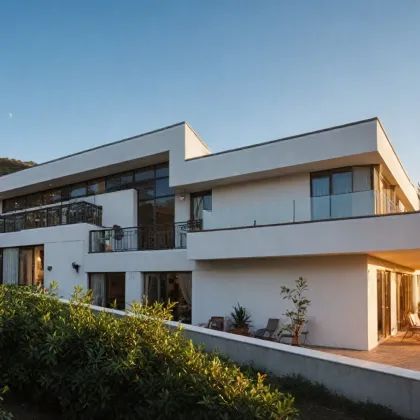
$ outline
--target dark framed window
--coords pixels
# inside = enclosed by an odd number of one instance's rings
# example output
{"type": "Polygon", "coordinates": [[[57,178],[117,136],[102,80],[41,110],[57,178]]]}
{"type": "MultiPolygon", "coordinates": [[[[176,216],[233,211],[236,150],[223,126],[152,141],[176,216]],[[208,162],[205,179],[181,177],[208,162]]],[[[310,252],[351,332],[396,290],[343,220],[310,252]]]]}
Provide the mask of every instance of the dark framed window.
{"type": "Polygon", "coordinates": [[[106,189],[105,186],[105,179],[96,179],[98,180],[89,181],[87,185],[87,195],[93,195],[100,194],[104,193],[106,189]]]}
{"type": "MultiPolygon", "coordinates": [[[[115,174],[104,178],[100,178],[72,185],[66,185],[62,187],[26,195],[3,200],[3,206],[2,211],[5,213],[48,205],[77,198],[109,192],[115,190],[127,188],[133,188],[139,190],[139,200],[146,200],[158,197],[162,197],[175,194],[173,188],[169,187],[169,162],[115,174]]],[[[35,222],[30,221],[31,225],[35,222]]]]}
{"type": "Polygon", "coordinates": [[[212,191],[205,191],[191,194],[190,206],[190,216],[192,220],[199,220],[203,219],[203,211],[212,211],[212,191]]]}
{"type": "Polygon", "coordinates": [[[87,195],[87,188],[86,183],[81,183],[72,186],[70,192],[70,198],[76,198],[83,197],[87,195]]]}
{"type": "Polygon", "coordinates": [[[367,215],[374,213],[374,198],[372,194],[374,180],[373,171],[373,165],[367,166],[348,167],[319,172],[311,174],[311,206],[312,220],[320,220],[334,218],[342,218],[367,215]]]}
{"type": "Polygon", "coordinates": [[[43,205],[43,193],[34,193],[36,194],[31,194],[26,197],[26,206],[27,208],[38,207],[43,205]]]}
{"type": "Polygon", "coordinates": [[[148,168],[143,168],[135,171],[134,177],[134,181],[137,182],[153,179],[155,178],[155,168],[153,167],[146,167],[148,168]]]}

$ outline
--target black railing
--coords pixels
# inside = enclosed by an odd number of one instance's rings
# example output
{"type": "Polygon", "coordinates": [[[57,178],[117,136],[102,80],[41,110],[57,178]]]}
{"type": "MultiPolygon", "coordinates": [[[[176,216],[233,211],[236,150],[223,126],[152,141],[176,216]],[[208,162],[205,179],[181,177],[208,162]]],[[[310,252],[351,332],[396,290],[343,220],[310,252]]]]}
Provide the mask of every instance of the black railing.
{"type": "Polygon", "coordinates": [[[153,225],[125,228],[118,228],[90,231],[90,240],[89,249],[91,253],[114,252],[150,250],[177,249],[187,248],[187,233],[190,231],[197,231],[202,230],[202,220],[192,220],[187,222],[180,222],[172,224],[160,225],[153,225]]]}
{"type": "Polygon", "coordinates": [[[0,216],[0,233],[9,232],[14,232],[22,230],[71,224],[82,223],[88,223],[100,226],[102,225],[102,207],[83,201],[69,204],[38,209],[30,211],[16,213],[5,216],[0,216]]]}

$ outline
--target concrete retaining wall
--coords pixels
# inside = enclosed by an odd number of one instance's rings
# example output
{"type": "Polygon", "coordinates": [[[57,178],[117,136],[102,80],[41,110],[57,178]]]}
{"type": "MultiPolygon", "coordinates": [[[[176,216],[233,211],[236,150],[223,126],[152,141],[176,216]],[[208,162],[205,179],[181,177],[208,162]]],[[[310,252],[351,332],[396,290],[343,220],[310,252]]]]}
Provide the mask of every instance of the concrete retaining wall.
{"type": "MultiPolygon", "coordinates": [[[[413,420],[420,418],[420,372],[375,363],[326,353],[309,349],[293,347],[283,344],[273,343],[255,339],[183,324],[185,335],[196,344],[205,344],[207,350],[218,350],[227,355],[237,363],[246,364],[252,364],[258,369],[270,372],[278,376],[298,374],[312,381],[321,383],[331,390],[354,401],[369,401],[389,407],[400,415],[413,420]]],[[[115,310],[92,306],[92,310],[105,310],[118,316],[124,316],[124,312],[115,310]]],[[[168,326],[172,329],[179,325],[175,322],[167,322],[168,326]]]]}

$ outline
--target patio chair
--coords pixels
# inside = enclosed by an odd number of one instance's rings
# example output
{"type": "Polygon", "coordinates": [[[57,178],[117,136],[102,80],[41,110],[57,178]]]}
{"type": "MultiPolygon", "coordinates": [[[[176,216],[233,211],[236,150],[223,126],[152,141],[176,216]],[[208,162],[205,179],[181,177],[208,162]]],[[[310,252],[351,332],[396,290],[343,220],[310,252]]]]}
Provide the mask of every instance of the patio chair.
{"type": "Polygon", "coordinates": [[[415,315],[411,313],[408,313],[407,316],[408,323],[406,329],[407,329],[405,334],[402,339],[401,342],[406,338],[410,338],[417,334],[418,335],[420,336],[420,324],[417,324],[417,321],[415,315]],[[412,334],[408,337],[406,336],[410,333],[412,334]]]}
{"type": "Polygon", "coordinates": [[[272,319],[270,318],[267,323],[267,325],[265,328],[257,330],[255,334],[254,333],[254,338],[264,339],[271,340],[273,339],[273,335],[276,331],[278,327],[280,319],[272,319]]]}
{"type": "Polygon", "coordinates": [[[211,319],[209,320],[207,328],[215,330],[224,331],[224,317],[211,317],[211,319]]]}

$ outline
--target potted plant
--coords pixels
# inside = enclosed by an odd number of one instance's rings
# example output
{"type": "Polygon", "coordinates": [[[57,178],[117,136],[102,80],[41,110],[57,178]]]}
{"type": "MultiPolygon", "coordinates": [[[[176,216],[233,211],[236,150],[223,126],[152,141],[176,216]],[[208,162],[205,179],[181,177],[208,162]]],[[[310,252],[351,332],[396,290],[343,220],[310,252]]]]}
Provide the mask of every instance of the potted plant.
{"type": "Polygon", "coordinates": [[[232,319],[231,327],[231,332],[235,334],[244,335],[248,335],[251,318],[250,314],[249,314],[245,308],[238,303],[236,307],[235,305],[230,315],[232,319]]]}
{"type": "Polygon", "coordinates": [[[306,313],[311,302],[303,295],[308,291],[307,281],[300,276],[295,282],[295,288],[293,289],[281,285],[281,294],[283,298],[292,302],[293,306],[291,310],[286,311],[283,315],[288,319],[288,323],[283,325],[282,329],[290,332],[292,336],[292,345],[299,346],[299,338],[303,328],[307,321],[306,313]]]}

